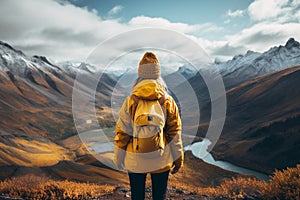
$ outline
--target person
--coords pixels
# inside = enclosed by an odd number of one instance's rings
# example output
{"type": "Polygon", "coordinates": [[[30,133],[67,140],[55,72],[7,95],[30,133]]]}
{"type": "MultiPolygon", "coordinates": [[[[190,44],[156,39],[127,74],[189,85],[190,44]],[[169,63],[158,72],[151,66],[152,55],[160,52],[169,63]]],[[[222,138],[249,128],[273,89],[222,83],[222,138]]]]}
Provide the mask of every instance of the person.
{"type": "Polygon", "coordinates": [[[178,108],[173,98],[168,93],[167,87],[161,76],[160,68],[160,64],[155,54],[151,52],[146,52],[139,63],[138,72],[138,77],[133,84],[132,95],[126,98],[120,110],[120,115],[116,125],[116,134],[114,139],[115,151],[114,163],[118,169],[126,169],[128,172],[131,191],[131,199],[136,200],[143,200],[145,197],[145,185],[147,172],[151,174],[152,190],[152,198],[155,200],[161,200],[166,199],[167,186],[169,173],[174,174],[182,167],[184,156],[181,135],[181,130],[182,126],[178,108]],[[165,123],[163,129],[163,140],[164,146],[163,151],[156,151],[152,153],[135,153],[134,140],[132,134],[134,127],[133,116],[134,116],[140,99],[148,101],[158,100],[165,113],[165,123]]]}

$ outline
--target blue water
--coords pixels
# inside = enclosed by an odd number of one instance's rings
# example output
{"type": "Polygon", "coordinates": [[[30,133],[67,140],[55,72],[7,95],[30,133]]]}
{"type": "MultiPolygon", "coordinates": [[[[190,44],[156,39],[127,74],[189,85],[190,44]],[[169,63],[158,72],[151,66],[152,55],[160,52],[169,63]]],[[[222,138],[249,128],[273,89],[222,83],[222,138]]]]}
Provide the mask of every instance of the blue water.
{"type": "MultiPolygon", "coordinates": [[[[268,175],[252,170],[240,167],[225,161],[216,161],[208,151],[207,152],[208,147],[211,143],[208,139],[204,138],[201,142],[197,142],[188,146],[184,147],[184,150],[191,150],[194,156],[195,156],[201,159],[205,162],[219,167],[226,170],[231,171],[242,174],[252,175],[256,177],[261,180],[268,180],[270,179],[268,175]]],[[[103,134],[96,133],[98,132],[89,131],[88,132],[81,134],[81,140],[87,144],[88,146],[88,149],[94,151],[98,153],[113,152],[114,146],[113,142],[108,142],[108,138],[103,134]]],[[[110,129],[106,129],[106,131],[111,131],[110,129]]]]}
{"type": "Polygon", "coordinates": [[[184,150],[191,150],[194,156],[195,156],[201,159],[205,162],[219,167],[226,170],[242,174],[252,175],[256,177],[261,180],[268,180],[270,179],[268,175],[252,170],[240,167],[235,165],[228,162],[222,161],[218,161],[214,160],[213,156],[208,152],[207,151],[208,146],[212,143],[207,139],[205,138],[203,141],[192,144],[185,147],[184,150]]]}

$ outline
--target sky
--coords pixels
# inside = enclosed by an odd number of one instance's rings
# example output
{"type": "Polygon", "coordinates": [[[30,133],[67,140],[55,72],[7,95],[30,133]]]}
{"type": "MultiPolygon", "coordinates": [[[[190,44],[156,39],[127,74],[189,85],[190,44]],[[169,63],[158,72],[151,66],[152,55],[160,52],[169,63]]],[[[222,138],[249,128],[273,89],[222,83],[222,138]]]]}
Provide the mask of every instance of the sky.
{"type": "Polygon", "coordinates": [[[166,0],[162,1],[156,0],[148,1],[132,0],[17,0],[0,0],[0,40],[6,42],[30,55],[41,55],[46,56],[56,61],[80,61],[85,60],[98,44],[114,36],[128,31],[146,27],[161,28],[176,31],[183,34],[199,44],[212,59],[225,61],[239,54],[244,54],[249,50],[263,52],[274,46],[284,45],[290,37],[300,40],[300,0],[194,0],[182,1],[166,0]]]}

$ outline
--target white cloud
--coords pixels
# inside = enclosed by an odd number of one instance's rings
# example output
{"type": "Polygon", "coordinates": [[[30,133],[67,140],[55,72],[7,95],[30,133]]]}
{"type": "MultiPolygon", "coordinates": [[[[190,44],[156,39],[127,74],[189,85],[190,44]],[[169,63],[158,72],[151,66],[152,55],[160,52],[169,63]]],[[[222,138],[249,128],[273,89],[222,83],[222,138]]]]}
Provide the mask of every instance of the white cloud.
{"type": "Polygon", "coordinates": [[[122,24],[117,21],[112,19],[104,20],[97,14],[96,10],[89,10],[86,8],[79,8],[67,2],[61,1],[45,0],[41,1],[37,0],[26,0],[22,1],[12,0],[2,0],[0,10],[0,40],[3,40],[31,55],[36,54],[49,56],[55,60],[84,60],[87,56],[96,46],[100,42],[110,37],[119,33],[131,29],[126,24],[122,24]]]}
{"type": "Polygon", "coordinates": [[[193,25],[182,23],[175,23],[163,18],[155,18],[143,16],[139,16],[131,19],[127,24],[131,27],[152,27],[169,29],[177,31],[182,33],[196,35],[203,35],[208,34],[214,32],[218,32],[223,31],[223,27],[218,26],[212,23],[208,23],[198,24],[193,25]]]}
{"type": "MultiPolygon", "coordinates": [[[[212,23],[196,24],[176,23],[163,18],[156,18],[144,16],[138,16],[133,18],[128,22],[121,22],[116,19],[102,19],[95,10],[77,7],[69,3],[64,3],[51,0],[25,0],[21,1],[13,0],[2,0],[0,10],[0,39],[5,41],[29,54],[45,55],[59,61],[66,60],[84,60],[95,47],[101,42],[115,35],[138,28],[151,27],[175,30],[192,38],[196,41],[213,57],[228,59],[237,54],[245,53],[248,50],[263,51],[275,45],[284,44],[289,37],[294,37],[299,40],[300,38],[300,27],[299,23],[300,15],[300,11],[294,8],[300,7],[300,0],[289,1],[281,0],[274,0],[277,4],[273,4],[268,0],[256,0],[249,6],[248,10],[249,14],[253,20],[260,20],[253,25],[232,35],[225,35],[221,41],[205,39],[205,36],[225,31],[222,28],[212,23]],[[275,9],[272,20],[267,15],[259,13],[256,9],[260,6],[270,7],[270,5],[275,5],[275,9]],[[286,10],[290,10],[291,12],[284,13],[286,10]],[[266,5],[262,2],[270,2],[266,5]]],[[[238,16],[240,12],[234,11],[230,11],[230,16],[238,16]]]]}
{"type": "MultiPolygon", "coordinates": [[[[292,37],[299,41],[300,39],[300,0],[255,0],[248,8],[247,10],[254,24],[236,33],[230,35],[224,36],[224,40],[220,41],[201,41],[202,44],[205,44],[205,49],[209,52],[211,56],[226,60],[237,54],[245,54],[247,50],[251,50],[261,52],[263,52],[274,46],[284,45],[289,38],[292,37]]],[[[227,15],[232,17],[238,15],[238,12],[233,12],[229,10],[227,15]]],[[[231,21],[226,21],[227,23],[231,21]]]]}
{"type": "Polygon", "coordinates": [[[110,15],[114,15],[120,12],[124,7],[122,5],[118,5],[114,7],[107,13],[110,15]]]}
{"type": "Polygon", "coordinates": [[[229,19],[228,19],[224,21],[224,24],[228,24],[232,21],[229,19]]]}
{"type": "Polygon", "coordinates": [[[162,18],[154,18],[143,16],[139,16],[132,18],[128,23],[129,26],[134,27],[153,27],[170,29],[183,33],[189,33],[194,32],[200,29],[201,27],[198,25],[191,25],[183,23],[173,23],[166,19],[162,18]]]}
{"type": "Polygon", "coordinates": [[[283,24],[273,23],[259,23],[247,28],[236,34],[226,36],[223,41],[207,41],[199,40],[199,44],[202,44],[204,48],[211,56],[215,58],[219,58],[222,60],[226,60],[230,59],[235,55],[241,54],[245,54],[247,50],[250,50],[259,52],[263,52],[274,46],[284,45],[290,37],[294,37],[298,42],[300,38],[300,23],[287,23],[283,24]]]}
{"type": "Polygon", "coordinates": [[[268,20],[274,20],[282,22],[289,20],[293,20],[294,16],[293,15],[299,8],[300,4],[300,0],[255,0],[248,8],[248,12],[250,16],[253,20],[259,21],[268,20]]]}
{"type": "Polygon", "coordinates": [[[229,10],[228,9],[227,16],[232,17],[240,17],[244,15],[245,11],[243,10],[237,10],[233,11],[229,10]]]}
{"type": "Polygon", "coordinates": [[[300,23],[287,23],[283,24],[273,23],[258,23],[251,27],[243,30],[238,34],[233,35],[227,37],[228,41],[234,45],[243,45],[247,49],[258,51],[264,51],[268,50],[272,46],[285,44],[288,38],[293,37],[300,40],[300,23]]]}
{"type": "Polygon", "coordinates": [[[95,10],[89,10],[86,8],[77,7],[67,2],[63,1],[45,0],[41,1],[37,0],[25,0],[21,1],[13,0],[2,0],[0,10],[0,40],[3,40],[31,55],[35,54],[48,56],[55,60],[84,60],[92,50],[101,42],[117,34],[138,28],[145,27],[152,27],[169,29],[177,31],[181,33],[190,34],[197,32],[201,32],[218,31],[220,28],[211,23],[192,25],[181,23],[175,23],[163,18],[154,18],[142,16],[133,17],[129,22],[122,23],[115,19],[102,19],[95,10]]]}
{"type": "Polygon", "coordinates": [[[224,28],[216,25],[212,23],[206,23],[198,25],[199,29],[198,33],[199,32],[204,33],[216,32],[220,32],[224,30],[224,28]]]}

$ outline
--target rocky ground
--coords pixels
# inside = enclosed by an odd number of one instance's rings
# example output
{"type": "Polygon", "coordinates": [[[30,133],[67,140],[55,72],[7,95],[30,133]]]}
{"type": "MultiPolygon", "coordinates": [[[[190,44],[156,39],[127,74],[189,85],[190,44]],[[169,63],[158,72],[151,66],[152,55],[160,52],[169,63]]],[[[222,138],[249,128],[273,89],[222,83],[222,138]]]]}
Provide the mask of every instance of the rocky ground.
{"type": "MultiPolygon", "coordinates": [[[[177,189],[172,187],[168,187],[167,192],[167,199],[170,200],[187,200],[206,199],[211,199],[209,196],[205,195],[200,195],[195,192],[181,189],[177,189]]],[[[120,187],[116,187],[114,191],[113,192],[100,197],[98,198],[101,199],[110,199],[119,200],[130,199],[131,197],[131,193],[129,189],[128,188],[120,187]]],[[[152,191],[151,187],[146,187],[145,199],[148,200],[152,199],[152,191]]]]}

